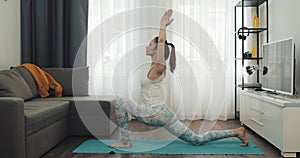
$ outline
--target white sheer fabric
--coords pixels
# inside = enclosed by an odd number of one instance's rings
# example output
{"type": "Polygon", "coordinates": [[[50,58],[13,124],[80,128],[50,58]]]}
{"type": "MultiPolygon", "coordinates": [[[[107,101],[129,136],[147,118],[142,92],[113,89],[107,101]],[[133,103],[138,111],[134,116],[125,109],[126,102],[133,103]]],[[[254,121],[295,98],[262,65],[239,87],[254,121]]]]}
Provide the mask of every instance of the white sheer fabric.
{"type": "Polygon", "coordinates": [[[104,0],[89,0],[89,25],[88,48],[88,65],[90,68],[90,94],[103,95],[116,95],[128,98],[138,102],[141,101],[140,90],[140,84],[142,77],[146,72],[144,65],[149,64],[150,58],[145,55],[145,48],[153,37],[157,36],[159,31],[159,22],[162,15],[168,8],[174,9],[174,21],[168,28],[167,37],[168,41],[173,43],[176,47],[177,67],[173,75],[168,69],[167,77],[164,82],[165,84],[165,90],[168,94],[167,105],[174,109],[180,119],[186,119],[190,120],[201,119],[215,120],[218,119],[224,120],[234,117],[234,61],[233,42],[234,38],[233,15],[235,1],[229,0],[194,0],[188,1],[182,0],[170,1],[126,1],[112,0],[108,1],[104,0]],[[194,38],[201,40],[200,44],[190,40],[194,38]],[[213,78],[221,77],[222,85],[213,78]],[[223,76],[216,76],[216,71],[220,71],[223,76]],[[219,86],[222,93],[216,94],[219,86]],[[112,35],[114,40],[107,41],[112,35]],[[111,23],[110,27],[105,27],[107,23],[111,23]],[[113,26],[114,22],[119,26],[113,26]]]}

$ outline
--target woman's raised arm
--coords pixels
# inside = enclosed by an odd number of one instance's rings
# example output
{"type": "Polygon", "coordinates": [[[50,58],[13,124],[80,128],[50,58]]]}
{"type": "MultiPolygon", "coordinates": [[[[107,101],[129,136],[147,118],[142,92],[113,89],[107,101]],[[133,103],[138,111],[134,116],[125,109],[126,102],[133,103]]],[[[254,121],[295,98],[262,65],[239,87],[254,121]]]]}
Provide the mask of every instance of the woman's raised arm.
{"type": "Polygon", "coordinates": [[[170,19],[171,16],[173,12],[170,8],[162,17],[160,23],[160,28],[158,41],[157,54],[156,62],[162,64],[162,65],[166,65],[166,61],[165,60],[164,55],[166,36],[166,27],[170,24],[172,23],[173,19],[170,19]]]}

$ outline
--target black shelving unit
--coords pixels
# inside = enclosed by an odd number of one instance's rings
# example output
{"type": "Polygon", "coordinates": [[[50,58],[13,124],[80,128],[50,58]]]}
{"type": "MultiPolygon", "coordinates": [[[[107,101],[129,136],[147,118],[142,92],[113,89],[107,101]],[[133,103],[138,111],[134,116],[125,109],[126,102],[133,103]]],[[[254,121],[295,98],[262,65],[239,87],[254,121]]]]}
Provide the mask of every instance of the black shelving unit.
{"type": "MultiPolygon", "coordinates": [[[[241,0],[236,4],[234,8],[235,24],[235,53],[235,118],[238,119],[239,117],[239,111],[237,111],[237,89],[240,88],[244,91],[244,88],[249,88],[249,86],[245,86],[244,77],[244,68],[245,60],[256,60],[258,66],[261,59],[259,49],[260,51],[260,45],[259,34],[263,32],[266,32],[266,42],[270,41],[269,40],[269,32],[268,25],[269,27],[268,19],[269,15],[268,14],[268,0],[241,0]],[[253,58],[245,58],[243,54],[241,58],[237,58],[237,53],[245,53],[245,40],[248,40],[246,39],[241,39],[242,41],[242,46],[241,51],[237,51],[237,40],[237,32],[239,28],[237,28],[237,16],[236,18],[238,8],[242,9],[241,21],[242,23],[241,28],[246,28],[240,30],[240,33],[245,34],[256,34],[257,36],[256,42],[257,57],[253,58]],[[245,14],[245,8],[249,7],[256,8],[256,13],[259,18],[259,6],[265,3],[266,3],[266,27],[262,28],[254,28],[245,26],[245,20],[244,22],[245,14]],[[237,83],[237,61],[238,61],[241,60],[242,64],[242,79],[241,83],[237,83]]],[[[257,77],[256,81],[259,83],[259,73],[256,73],[257,77]]]]}

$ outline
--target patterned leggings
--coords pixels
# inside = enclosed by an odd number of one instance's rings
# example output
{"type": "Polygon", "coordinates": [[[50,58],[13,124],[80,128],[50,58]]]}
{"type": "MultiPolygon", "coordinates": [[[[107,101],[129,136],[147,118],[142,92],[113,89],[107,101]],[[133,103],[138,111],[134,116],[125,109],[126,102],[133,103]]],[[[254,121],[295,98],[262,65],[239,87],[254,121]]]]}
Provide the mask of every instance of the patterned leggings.
{"type": "Polygon", "coordinates": [[[221,130],[209,131],[201,135],[196,134],[186,126],[177,118],[175,113],[169,109],[166,105],[160,105],[153,107],[143,104],[136,104],[126,99],[117,97],[115,100],[115,110],[116,116],[120,129],[120,133],[121,141],[126,142],[130,140],[128,129],[129,115],[131,115],[141,122],[147,125],[154,126],[164,127],[168,131],[177,137],[181,139],[194,145],[200,145],[212,141],[224,138],[235,137],[233,129],[227,130],[221,130]]]}

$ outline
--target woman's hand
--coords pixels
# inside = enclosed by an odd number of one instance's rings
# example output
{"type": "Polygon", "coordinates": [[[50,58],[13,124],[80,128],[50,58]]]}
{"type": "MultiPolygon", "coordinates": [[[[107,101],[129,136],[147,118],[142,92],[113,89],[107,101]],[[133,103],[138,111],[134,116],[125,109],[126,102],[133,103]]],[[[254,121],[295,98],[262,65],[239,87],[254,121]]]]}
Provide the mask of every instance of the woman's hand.
{"type": "Polygon", "coordinates": [[[174,19],[169,20],[171,19],[170,18],[173,12],[172,9],[170,9],[166,12],[165,13],[162,17],[161,20],[161,27],[166,27],[173,22],[174,19]]]}

